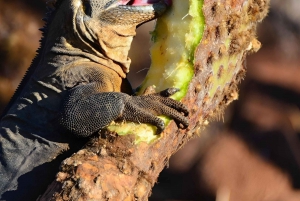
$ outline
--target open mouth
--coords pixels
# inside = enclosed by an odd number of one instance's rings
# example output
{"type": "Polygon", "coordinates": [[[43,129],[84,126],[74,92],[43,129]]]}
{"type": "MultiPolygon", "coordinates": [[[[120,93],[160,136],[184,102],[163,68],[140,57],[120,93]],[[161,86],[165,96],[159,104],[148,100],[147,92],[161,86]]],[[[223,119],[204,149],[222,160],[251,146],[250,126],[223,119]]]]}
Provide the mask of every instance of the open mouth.
{"type": "Polygon", "coordinates": [[[171,0],[120,0],[120,5],[124,5],[137,6],[144,6],[153,4],[161,2],[165,2],[168,6],[169,5],[171,4],[171,0]]]}

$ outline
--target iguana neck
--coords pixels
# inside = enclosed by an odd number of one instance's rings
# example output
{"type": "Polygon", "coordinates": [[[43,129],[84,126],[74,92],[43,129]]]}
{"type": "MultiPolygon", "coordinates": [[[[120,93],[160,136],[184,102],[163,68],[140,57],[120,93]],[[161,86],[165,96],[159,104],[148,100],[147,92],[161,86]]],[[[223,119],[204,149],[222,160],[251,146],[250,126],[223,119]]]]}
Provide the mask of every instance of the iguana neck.
{"type": "Polygon", "coordinates": [[[58,8],[54,17],[49,26],[47,37],[44,50],[44,53],[49,56],[43,57],[47,59],[41,62],[45,62],[54,64],[59,61],[60,62],[57,66],[61,65],[62,57],[69,61],[75,58],[82,57],[112,69],[118,73],[123,78],[129,71],[129,66],[132,61],[128,58],[128,54],[132,40],[136,33],[134,26],[111,25],[92,18],[84,14],[80,0],[68,1],[63,1],[59,8],[58,8]],[[57,59],[58,56],[61,59],[57,59]],[[72,9],[69,8],[71,5],[72,9]]]}

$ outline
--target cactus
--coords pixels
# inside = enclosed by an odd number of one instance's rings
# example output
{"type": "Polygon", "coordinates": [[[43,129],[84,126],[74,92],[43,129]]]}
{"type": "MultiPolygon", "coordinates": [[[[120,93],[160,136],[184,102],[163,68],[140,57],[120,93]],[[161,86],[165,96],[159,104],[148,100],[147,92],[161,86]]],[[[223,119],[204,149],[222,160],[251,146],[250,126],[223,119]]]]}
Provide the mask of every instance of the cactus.
{"type": "MultiPolygon", "coordinates": [[[[196,92],[198,96],[196,103],[189,103],[195,107],[190,109],[193,111],[197,109],[201,119],[195,120],[197,123],[202,125],[210,119],[221,116],[224,109],[231,101],[238,98],[237,85],[244,76],[245,70],[243,63],[248,52],[254,52],[258,50],[261,44],[255,38],[256,22],[262,19],[267,13],[268,0],[253,0],[245,1],[243,5],[236,3],[220,3],[223,1],[183,0],[173,0],[172,8],[163,16],[158,19],[155,29],[152,33],[152,38],[154,43],[151,49],[151,54],[152,64],[144,81],[138,91],[138,94],[142,94],[148,86],[152,86],[158,91],[171,87],[175,87],[181,90],[171,97],[177,100],[181,100],[186,94],[189,86],[195,86],[196,92]],[[206,32],[206,38],[202,39],[205,26],[206,32]],[[191,85],[191,81],[193,77],[199,78],[194,80],[191,85]],[[202,108],[200,115],[198,108],[202,108]],[[206,13],[207,19],[203,18],[206,13]]],[[[125,123],[119,123],[113,122],[108,128],[109,131],[113,131],[121,135],[133,134],[135,137],[135,143],[145,142],[150,143],[154,142],[162,136],[156,134],[156,127],[146,124],[138,124],[129,122],[125,123]]],[[[168,117],[161,116],[167,126],[170,121],[168,117]]]]}
{"type": "MultiPolygon", "coordinates": [[[[138,94],[142,94],[149,86],[153,87],[157,91],[161,91],[167,88],[175,87],[181,90],[171,97],[172,98],[179,101],[185,96],[190,82],[194,74],[194,54],[196,46],[200,43],[204,29],[204,18],[202,12],[202,8],[203,0],[174,0],[171,8],[165,15],[158,19],[155,29],[152,33],[153,44],[150,51],[152,64],[143,83],[138,90],[138,94]]],[[[149,124],[123,123],[119,123],[113,122],[108,128],[108,130],[117,132],[120,135],[134,134],[136,138],[135,143],[144,142],[150,143],[161,137],[155,134],[157,129],[149,124]]],[[[167,126],[170,121],[169,118],[161,116],[167,126]]]]}

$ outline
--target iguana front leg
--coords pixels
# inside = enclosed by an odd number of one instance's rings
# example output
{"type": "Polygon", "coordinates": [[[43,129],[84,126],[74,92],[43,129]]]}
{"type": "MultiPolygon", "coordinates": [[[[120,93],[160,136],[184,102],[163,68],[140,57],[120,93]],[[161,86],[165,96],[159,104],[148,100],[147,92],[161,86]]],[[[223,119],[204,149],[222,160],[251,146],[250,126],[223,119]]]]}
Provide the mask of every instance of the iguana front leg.
{"type": "MultiPolygon", "coordinates": [[[[88,57],[92,60],[86,63],[75,62],[72,68],[63,67],[57,70],[57,74],[70,88],[66,97],[63,102],[62,117],[62,125],[68,130],[78,136],[89,136],[103,128],[113,121],[117,120],[130,121],[141,123],[148,123],[157,127],[157,133],[160,133],[164,128],[164,122],[156,116],[159,115],[165,115],[171,117],[179,125],[184,128],[188,125],[185,115],[189,114],[183,104],[167,97],[177,91],[175,90],[166,90],[172,92],[165,96],[158,94],[151,94],[139,96],[130,96],[122,92],[121,85],[117,80],[124,78],[129,69],[130,60],[128,57],[128,53],[132,39],[135,34],[136,26],[150,20],[163,13],[167,8],[168,1],[162,0],[91,0],[85,2],[83,9],[78,9],[77,23],[76,28],[84,27],[80,33],[84,33],[81,39],[87,44],[93,44],[90,48],[99,47],[97,55],[101,55],[106,59],[96,60],[92,57],[88,57]],[[76,83],[76,86],[72,86],[67,83],[76,83]]],[[[52,50],[58,54],[67,51],[58,50],[62,47],[57,47],[52,50]]],[[[84,54],[80,52],[77,54],[84,54]]]]}
{"type": "Polygon", "coordinates": [[[74,134],[81,137],[87,137],[98,131],[113,121],[120,120],[131,121],[141,123],[148,123],[157,127],[157,134],[161,133],[165,127],[164,122],[156,115],[165,115],[171,117],[180,127],[185,128],[188,126],[188,121],[186,117],[188,114],[187,108],[181,103],[167,97],[162,96],[163,94],[168,96],[173,94],[178,91],[173,89],[166,90],[168,93],[151,94],[138,96],[132,96],[119,92],[103,92],[101,93],[97,92],[97,83],[90,83],[90,84],[78,86],[71,90],[64,102],[62,117],[62,125],[74,134]]]}

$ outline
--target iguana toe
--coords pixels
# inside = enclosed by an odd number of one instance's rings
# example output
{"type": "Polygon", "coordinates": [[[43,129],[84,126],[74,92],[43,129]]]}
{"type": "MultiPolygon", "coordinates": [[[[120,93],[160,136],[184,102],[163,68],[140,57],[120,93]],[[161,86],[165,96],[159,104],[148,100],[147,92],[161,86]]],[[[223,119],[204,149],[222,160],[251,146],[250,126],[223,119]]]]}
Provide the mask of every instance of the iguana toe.
{"type": "Polygon", "coordinates": [[[168,96],[173,94],[178,90],[171,88],[164,91],[160,93],[129,97],[125,102],[124,111],[120,119],[130,121],[144,123],[148,123],[156,126],[158,134],[162,132],[165,126],[163,121],[156,116],[160,115],[164,115],[174,119],[179,128],[184,128],[188,127],[189,123],[186,117],[188,114],[188,110],[185,105],[178,101],[172,99],[168,97],[162,96],[158,94],[164,94],[169,93],[168,96]],[[170,90],[174,91],[170,93],[170,90]]]}

